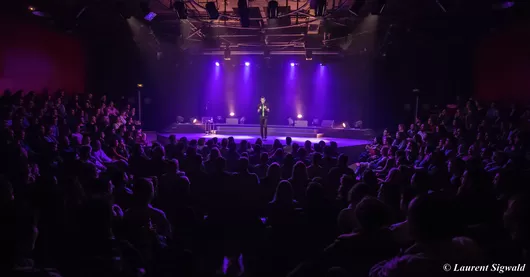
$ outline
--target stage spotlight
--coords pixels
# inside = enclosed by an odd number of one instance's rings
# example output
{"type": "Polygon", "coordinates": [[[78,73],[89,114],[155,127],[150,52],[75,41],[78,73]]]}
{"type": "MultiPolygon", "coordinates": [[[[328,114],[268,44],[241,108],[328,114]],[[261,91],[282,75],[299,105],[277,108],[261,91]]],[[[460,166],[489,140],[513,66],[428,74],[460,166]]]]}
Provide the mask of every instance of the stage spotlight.
{"type": "Polygon", "coordinates": [[[248,62],[243,63],[246,65],[244,66],[248,66],[246,67],[250,66],[250,63],[248,62]]]}
{"type": "Polygon", "coordinates": [[[342,125],[343,128],[348,129],[350,128],[349,123],[347,122],[343,122],[342,125]]]}
{"type": "Polygon", "coordinates": [[[272,0],[268,2],[267,13],[269,19],[272,19],[277,18],[278,14],[278,7],[279,5],[277,1],[273,0],[272,0]]]}
{"type": "Polygon", "coordinates": [[[297,117],[298,119],[302,119],[303,117],[303,115],[302,114],[298,114],[297,117]]]}
{"type": "Polygon", "coordinates": [[[312,51],[310,50],[306,50],[305,59],[308,60],[308,61],[313,59],[312,56],[312,51]]]}
{"type": "Polygon", "coordinates": [[[157,15],[157,14],[153,12],[150,12],[143,18],[147,21],[151,22],[157,15]]]}
{"type": "Polygon", "coordinates": [[[143,88],[143,84],[139,83],[137,84],[137,88],[143,88]]]}
{"type": "Polygon", "coordinates": [[[244,124],[246,120],[246,119],[244,116],[240,118],[240,124],[244,124]]]}
{"type": "Polygon", "coordinates": [[[319,17],[324,16],[324,15],[326,11],[326,7],[327,1],[325,0],[317,0],[316,3],[315,15],[319,17]]]}
{"type": "Polygon", "coordinates": [[[224,60],[231,60],[231,53],[229,48],[227,47],[224,52],[224,60]]]}
{"type": "Polygon", "coordinates": [[[218,68],[220,65],[220,63],[219,62],[215,62],[215,64],[218,68]]]}
{"type": "Polygon", "coordinates": [[[37,10],[37,8],[33,6],[28,6],[28,10],[34,15],[40,17],[50,17],[50,15],[41,11],[37,10]]]}
{"type": "Polygon", "coordinates": [[[196,124],[198,122],[197,118],[193,117],[191,118],[190,119],[190,123],[192,124],[196,124]]]}
{"type": "Polygon", "coordinates": [[[187,9],[184,2],[182,1],[175,1],[173,5],[174,10],[176,11],[179,18],[180,19],[187,19],[188,14],[187,9]]]}
{"type": "Polygon", "coordinates": [[[366,0],[356,0],[352,5],[349,10],[354,16],[359,16],[359,12],[366,2],[366,0]]]}
{"type": "Polygon", "coordinates": [[[181,116],[177,116],[177,122],[178,124],[182,124],[184,122],[184,118],[181,116]]]}
{"type": "Polygon", "coordinates": [[[214,20],[219,18],[219,12],[216,6],[216,3],[214,2],[207,2],[205,6],[205,7],[210,18],[210,19],[214,19],[214,20]]]}
{"type": "Polygon", "coordinates": [[[235,113],[234,112],[230,112],[229,116],[230,114],[230,117],[234,117],[235,115],[235,113]]]}
{"type": "Polygon", "coordinates": [[[295,66],[295,63],[290,63],[290,66],[293,67],[295,66]]]}

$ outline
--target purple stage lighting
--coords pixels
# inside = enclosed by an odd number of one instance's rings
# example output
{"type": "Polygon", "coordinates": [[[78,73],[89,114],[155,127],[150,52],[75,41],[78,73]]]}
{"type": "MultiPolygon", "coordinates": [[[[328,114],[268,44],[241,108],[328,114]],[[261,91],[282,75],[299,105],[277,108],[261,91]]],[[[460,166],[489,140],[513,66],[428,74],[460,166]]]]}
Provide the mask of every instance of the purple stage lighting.
{"type": "Polygon", "coordinates": [[[220,63],[219,62],[215,62],[216,67],[217,66],[220,66],[220,63]]]}
{"type": "Polygon", "coordinates": [[[250,66],[250,63],[249,62],[245,62],[245,66],[248,66],[246,67],[250,66]]]}
{"type": "Polygon", "coordinates": [[[295,66],[295,63],[290,63],[290,66],[293,67],[295,66]]]}

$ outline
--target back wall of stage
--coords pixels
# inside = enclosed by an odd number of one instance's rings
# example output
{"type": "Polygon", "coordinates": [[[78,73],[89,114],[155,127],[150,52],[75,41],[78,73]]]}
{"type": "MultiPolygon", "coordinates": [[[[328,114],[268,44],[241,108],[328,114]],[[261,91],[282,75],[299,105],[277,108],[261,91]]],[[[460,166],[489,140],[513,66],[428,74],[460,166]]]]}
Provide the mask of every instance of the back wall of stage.
{"type": "Polygon", "coordinates": [[[369,86],[370,72],[361,64],[336,62],[322,65],[319,61],[307,61],[303,58],[273,57],[266,61],[262,56],[234,58],[228,62],[219,57],[208,57],[200,56],[191,63],[179,66],[177,74],[178,82],[171,97],[171,91],[167,91],[169,104],[176,108],[174,116],[181,115],[185,117],[198,116],[228,117],[231,112],[237,117],[245,117],[248,123],[258,123],[257,107],[261,96],[265,96],[270,107],[269,124],[286,124],[288,116],[294,119],[299,114],[311,122],[313,118],[355,121],[361,119],[370,103],[369,86]],[[180,95],[187,95],[184,102],[175,97],[175,90],[180,95]]]}

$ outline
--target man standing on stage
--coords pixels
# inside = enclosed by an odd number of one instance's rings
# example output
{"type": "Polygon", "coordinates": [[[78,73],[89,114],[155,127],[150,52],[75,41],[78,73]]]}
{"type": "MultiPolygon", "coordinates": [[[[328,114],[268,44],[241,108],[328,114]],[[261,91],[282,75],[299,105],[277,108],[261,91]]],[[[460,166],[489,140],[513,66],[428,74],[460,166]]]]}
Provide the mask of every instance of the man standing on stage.
{"type": "Polygon", "coordinates": [[[258,106],[258,112],[260,115],[260,131],[262,139],[267,139],[267,124],[268,114],[270,110],[266,101],[265,97],[262,96],[260,100],[260,104],[258,106]]]}

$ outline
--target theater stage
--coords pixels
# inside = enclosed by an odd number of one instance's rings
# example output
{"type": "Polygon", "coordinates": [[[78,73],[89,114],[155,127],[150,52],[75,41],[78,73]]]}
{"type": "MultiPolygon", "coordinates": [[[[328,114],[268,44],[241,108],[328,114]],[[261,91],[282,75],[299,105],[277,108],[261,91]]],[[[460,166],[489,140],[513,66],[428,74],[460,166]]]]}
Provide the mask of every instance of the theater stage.
{"type": "MultiPolygon", "coordinates": [[[[268,130],[269,135],[267,140],[263,141],[265,148],[270,149],[277,138],[285,145],[285,140],[287,136],[291,137],[294,143],[298,143],[301,147],[308,139],[313,144],[323,141],[328,145],[332,141],[337,142],[340,152],[349,156],[351,162],[355,162],[359,156],[364,150],[366,145],[370,143],[373,137],[373,131],[369,129],[340,129],[316,127],[297,127],[277,125],[269,125],[268,130]]],[[[156,140],[164,145],[169,143],[169,135],[175,135],[177,139],[185,137],[189,140],[202,138],[209,139],[216,137],[220,140],[224,138],[233,137],[237,144],[242,140],[246,140],[253,144],[260,136],[259,125],[245,124],[230,125],[226,124],[217,124],[214,126],[215,134],[206,134],[204,125],[200,124],[174,124],[162,132],[158,132],[156,140]]]]}

